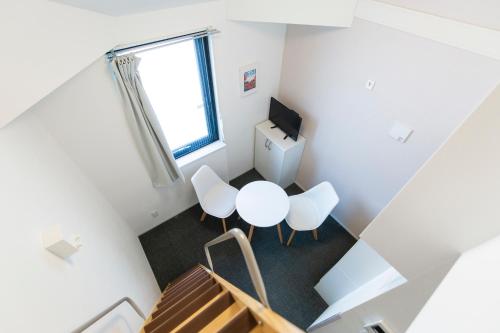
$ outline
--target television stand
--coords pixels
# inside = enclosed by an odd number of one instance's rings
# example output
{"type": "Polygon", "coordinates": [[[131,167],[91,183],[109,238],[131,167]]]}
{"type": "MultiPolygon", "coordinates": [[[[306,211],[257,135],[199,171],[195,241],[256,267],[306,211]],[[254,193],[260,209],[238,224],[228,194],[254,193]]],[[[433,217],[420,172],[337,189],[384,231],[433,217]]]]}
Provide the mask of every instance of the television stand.
{"type": "Polygon", "coordinates": [[[282,138],[286,133],[279,129],[271,129],[273,123],[268,120],[256,126],[255,135],[255,157],[254,161],[255,169],[267,180],[275,183],[284,188],[294,183],[300,164],[301,158],[306,142],[305,138],[299,135],[297,141],[291,140],[283,140],[288,137],[282,138]]]}
{"type": "MultiPolygon", "coordinates": [[[[274,125],[270,127],[270,129],[274,129],[279,127],[276,125],[274,125]]],[[[285,140],[290,136],[288,135],[284,135],[286,136],[282,139],[285,140]]]]}

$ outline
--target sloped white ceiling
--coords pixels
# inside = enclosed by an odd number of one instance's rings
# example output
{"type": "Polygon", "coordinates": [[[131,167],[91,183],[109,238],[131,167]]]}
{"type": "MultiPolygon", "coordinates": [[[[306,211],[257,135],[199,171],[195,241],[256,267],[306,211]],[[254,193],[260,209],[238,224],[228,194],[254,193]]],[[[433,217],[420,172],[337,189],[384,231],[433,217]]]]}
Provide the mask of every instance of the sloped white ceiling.
{"type": "Polygon", "coordinates": [[[379,1],[402,7],[427,13],[472,24],[479,26],[497,30],[500,30],[500,0],[483,0],[479,1],[469,0],[377,0],[379,1]]]}
{"type": "Polygon", "coordinates": [[[51,0],[53,1],[72,6],[105,14],[109,15],[118,16],[128,15],[161,9],[182,6],[203,2],[212,1],[214,0],[51,0]]]}
{"type": "Polygon", "coordinates": [[[15,1],[0,1],[0,38],[4,47],[0,55],[0,60],[3,65],[0,86],[0,98],[2,105],[0,112],[0,129],[4,126],[95,60],[116,44],[114,25],[115,18],[96,13],[58,4],[54,2],[35,0],[17,0],[15,1]]]}

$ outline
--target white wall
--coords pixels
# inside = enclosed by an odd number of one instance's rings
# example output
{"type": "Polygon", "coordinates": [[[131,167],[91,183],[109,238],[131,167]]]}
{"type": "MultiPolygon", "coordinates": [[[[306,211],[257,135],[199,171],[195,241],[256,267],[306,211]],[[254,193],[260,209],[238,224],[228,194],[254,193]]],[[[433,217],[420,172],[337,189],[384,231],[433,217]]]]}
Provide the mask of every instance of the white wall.
{"type": "Polygon", "coordinates": [[[308,139],[297,181],[306,189],[324,180],[330,180],[342,199],[332,215],[356,235],[363,230],[467,115],[473,111],[496,84],[500,76],[500,62],[356,18],[351,29],[334,29],[294,26],[288,28],[279,97],[304,117],[302,134],[308,139]],[[406,144],[400,144],[389,137],[388,132],[396,119],[416,130],[406,144]],[[364,88],[367,79],[377,80],[373,92],[364,88]]]}
{"type": "MultiPolygon", "coordinates": [[[[360,236],[408,279],[408,283],[378,298],[378,307],[372,306],[355,309],[337,323],[329,327],[329,332],[335,332],[338,327],[349,326],[353,332],[375,316],[388,320],[392,325],[396,333],[405,331],[442,279],[433,278],[426,292],[420,294],[419,282],[423,273],[435,270],[447,272],[459,256],[474,247],[500,234],[498,200],[500,196],[500,157],[497,144],[500,140],[500,86],[498,86],[474,113],[470,115],[465,121],[378,216],[360,236]],[[397,290],[407,290],[411,293],[399,295],[397,290]]],[[[473,296],[477,286],[473,284],[467,286],[473,290],[461,290],[467,297],[480,299],[486,292],[482,289],[478,290],[480,295],[473,296]]],[[[485,264],[476,263],[480,271],[489,269],[488,258],[485,264]]],[[[473,302],[465,302],[461,305],[474,307],[473,302]]],[[[459,276],[456,283],[462,283],[464,277],[459,276]]],[[[485,298],[483,306],[492,300],[485,298]]],[[[471,268],[472,263],[468,262],[465,267],[471,268]]],[[[476,257],[470,260],[482,260],[476,257]]],[[[478,279],[475,272],[470,272],[478,279]]],[[[485,325],[491,325],[488,320],[485,325]]]]}
{"type": "Polygon", "coordinates": [[[370,280],[365,284],[361,286],[329,306],[314,322],[308,329],[310,330],[314,327],[319,327],[335,320],[341,319],[343,314],[354,308],[367,302],[391,290],[404,284],[406,281],[394,268],[390,267],[390,268],[370,280]]]}
{"type": "MultiPolygon", "coordinates": [[[[421,309],[451,268],[456,258],[453,258],[448,261],[442,263],[436,267],[422,272],[418,276],[404,284],[381,295],[343,314],[340,319],[315,331],[318,333],[359,333],[364,326],[378,321],[383,319],[391,330],[391,333],[404,333],[414,319],[416,315],[421,309]]],[[[427,332],[425,331],[419,331],[418,333],[427,332]]],[[[440,332],[449,332],[446,330],[440,332]]]]}
{"type": "Polygon", "coordinates": [[[186,178],[187,183],[177,182],[172,186],[159,189],[153,188],[147,171],[128,128],[121,102],[105,60],[103,57],[41,102],[35,112],[58,140],[60,144],[99,189],[117,211],[138,234],[142,233],[171,215],[195,204],[196,200],[194,193],[189,190],[190,184],[189,180],[201,163],[207,163],[223,177],[227,178],[227,164],[226,149],[218,150],[202,161],[184,166],[182,170],[186,178]],[[153,218],[150,213],[156,209],[161,215],[157,218],[153,218]]]}
{"type": "Polygon", "coordinates": [[[40,103],[37,113],[67,152],[97,186],[118,212],[139,234],[176,215],[197,202],[189,180],[200,165],[209,164],[224,178],[231,179],[253,168],[254,126],[267,118],[269,97],[277,94],[279,81],[286,26],[281,25],[231,22],[225,19],[223,1],[172,9],[141,15],[123,17],[128,23],[123,42],[142,41],[201,28],[211,25],[223,32],[213,37],[213,51],[219,110],[222,121],[226,148],[183,168],[187,183],[164,189],[154,189],[134,145],[125,120],[120,98],[104,59],[99,59],[40,103]],[[239,67],[254,62],[259,62],[258,92],[246,97],[240,97],[238,76],[239,67]],[[160,216],[154,219],[150,216],[153,210],[158,210],[160,216]]]}
{"type": "Polygon", "coordinates": [[[404,278],[363,240],[358,240],[354,246],[346,253],[338,263],[323,276],[315,287],[316,290],[329,306],[316,320],[312,325],[320,325],[329,321],[336,316],[340,315],[354,308],[407,282],[404,278]]]}
{"type": "MultiPolygon", "coordinates": [[[[359,0],[356,9],[355,17],[386,26],[415,35],[495,59],[500,61],[500,31],[493,28],[485,28],[482,21],[476,22],[477,25],[461,22],[457,20],[440,16],[440,12],[434,15],[373,0],[359,0]]],[[[494,6],[482,4],[474,7],[482,7],[481,11],[491,10],[495,13],[495,8],[498,4],[494,6]]],[[[449,0],[439,1],[441,8],[447,8],[447,14],[451,6],[444,5],[447,2],[451,4],[449,0]]],[[[415,7],[419,7],[420,2],[414,2],[415,7]]],[[[456,6],[460,6],[458,3],[462,1],[456,1],[456,6]]]]}
{"type": "Polygon", "coordinates": [[[463,254],[431,297],[410,327],[407,332],[412,333],[424,332],[428,333],[449,332],[459,333],[474,332],[498,332],[498,310],[500,306],[500,269],[498,263],[498,255],[500,251],[500,238],[498,237],[463,254]]]}
{"type": "Polygon", "coordinates": [[[357,0],[311,0],[307,1],[297,0],[276,0],[272,1],[260,0],[249,1],[243,0],[226,0],[227,10],[227,15],[229,19],[246,21],[297,24],[324,26],[351,27],[357,0]]]}
{"type": "Polygon", "coordinates": [[[500,226],[497,222],[500,218],[497,199],[500,195],[500,157],[497,144],[500,140],[500,85],[495,90],[435,154],[390,203],[360,236],[407,277],[416,275],[420,271],[448,257],[462,253],[499,234],[500,226]],[[389,236],[393,241],[387,242],[389,236]]]}
{"type": "Polygon", "coordinates": [[[484,27],[488,27],[492,29],[500,30],[500,23],[498,19],[498,14],[500,10],[500,3],[496,0],[483,0],[479,3],[466,0],[442,0],[438,1],[432,0],[422,0],[418,1],[408,0],[378,0],[390,4],[443,17],[450,18],[484,27]]]}
{"type": "Polygon", "coordinates": [[[372,280],[392,267],[387,262],[363,240],[358,240],[354,246],[350,248],[348,252],[322,277],[315,287],[316,290],[327,304],[331,305],[350,293],[372,280]]]}
{"type": "Polygon", "coordinates": [[[355,233],[359,233],[376,216],[360,237],[408,279],[407,283],[344,314],[340,320],[324,328],[320,332],[359,332],[365,323],[384,318],[396,333],[405,331],[461,253],[500,232],[496,222],[500,217],[495,200],[499,195],[498,171],[500,167],[496,144],[500,139],[500,87],[492,94],[500,78],[500,62],[372,23],[356,19],[351,29],[332,29],[289,27],[287,37],[280,91],[280,98],[304,116],[303,134],[308,140],[298,180],[305,188],[326,179],[331,181],[338,190],[341,202],[334,212],[335,217],[355,233]],[[399,120],[415,130],[407,144],[399,144],[387,135],[394,120],[399,120]],[[376,80],[375,90],[371,92],[363,88],[367,79],[376,80]]]}
{"type": "MultiPolygon", "coordinates": [[[[89,180],[82,174],[77,166],[45,129],[36,117],[36,110],[22,116],[0,131],[0,192],[2,231],[0,235],[0,261],[2,265],[2,282],[0,286],[2,319],[0,323],[0,332],[69,332],[123,296],[129,296],[136,300],[144,312],[148,313],[159,295],[159,290],[137,237],[89,180]],[[80,234],[84,245],[69,261],[63,261],[42,248],[40,233],[52,224],[60,224],[67,233],[80,234]]],[[[141,321],[136,318],[123,317],[131,313],[124,307],[122,313],[116,313],[106,325],[107,329],[122,327],[121,332],[136,332],[141,321]]]]}

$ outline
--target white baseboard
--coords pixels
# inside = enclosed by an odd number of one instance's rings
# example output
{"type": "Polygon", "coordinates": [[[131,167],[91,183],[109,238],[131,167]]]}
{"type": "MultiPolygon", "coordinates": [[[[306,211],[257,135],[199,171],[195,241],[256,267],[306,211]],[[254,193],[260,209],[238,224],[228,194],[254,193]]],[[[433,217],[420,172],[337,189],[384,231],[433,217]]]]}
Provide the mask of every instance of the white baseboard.
{"type": "Polygon", "coordinates": [[[361,239],[360,238],[359,235],[357,235],[351,230],[343,223],[336,217],[332,214],[331,213],[332,218],[344,229],[354,238],[357,240],[361,239]]]}
{"type": "Polygon", "coordinates": [[[304,186],[302,186],[299,182],[295,181],[294,183],[303,191],[305,192],[306,191],[304,186]]]}

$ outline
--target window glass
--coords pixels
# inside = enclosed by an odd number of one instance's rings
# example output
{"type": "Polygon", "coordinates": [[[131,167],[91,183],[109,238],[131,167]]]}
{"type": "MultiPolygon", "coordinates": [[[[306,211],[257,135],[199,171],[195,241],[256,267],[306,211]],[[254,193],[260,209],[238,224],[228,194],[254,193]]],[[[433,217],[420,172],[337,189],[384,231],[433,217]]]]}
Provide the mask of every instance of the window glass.
{"type": "Polygon", "coordinates": [[[136,53],[137,57],[141,58],[139,69],[143,85],[163,130],[170,147],[176,159],[219,139],[216,119],[210,63],[207,50],[208,44],[206,37],[198,40],[190,40],[136,53]]]}

